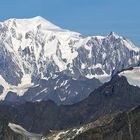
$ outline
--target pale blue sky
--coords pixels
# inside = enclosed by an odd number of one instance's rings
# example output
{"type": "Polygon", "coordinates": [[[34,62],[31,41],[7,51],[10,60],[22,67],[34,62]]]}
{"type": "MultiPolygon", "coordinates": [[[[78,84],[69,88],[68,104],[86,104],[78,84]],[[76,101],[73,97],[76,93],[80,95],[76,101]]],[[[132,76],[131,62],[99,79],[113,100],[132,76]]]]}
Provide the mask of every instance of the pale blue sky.
{"type": "Polygon", "coordinates": [[[110,31],[114,31],[121,35],[127,37],[131,40],[137,45],[140,46],[140,0],[0,0],[0,21],[3,21],[9,18],[24,18],[37,16],[41,16],[52,22],[57,25],[63,28],[65,28],[79,32],[85,35],[105,35],[109,34],[110,31]]]}

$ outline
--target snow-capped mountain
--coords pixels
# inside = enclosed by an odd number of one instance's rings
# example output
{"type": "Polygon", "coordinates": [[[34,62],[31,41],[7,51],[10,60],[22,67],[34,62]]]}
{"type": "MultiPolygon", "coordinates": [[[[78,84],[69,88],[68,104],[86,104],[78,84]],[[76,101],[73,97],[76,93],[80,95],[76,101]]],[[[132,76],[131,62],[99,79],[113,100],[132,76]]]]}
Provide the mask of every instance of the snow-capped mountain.
{"type": "Polygon", "coordinates": [[[103,83],[109,80],[113,69],[117,71],[130,66],[134,66],[139,64],[140,56],[140,49],[135,46],[132,42],[125,38],[120,36],[113,32],[108,35],[104,37],[100,36],[83,36],[79,33],[73,32],[68,30],[62,29],[46,20],[41,17],[37,17],[30,19],[10,19],[4,22],[0,22],[0,77],[1,91],[0,100],[19,100],[19,98],[29,99],[31,101],[39,101],[45,99],[52,99],[59,103],[61,102],[70,103],[76,102],[88,96],[90,92],[103,83]],[[91,80],[92,78],[92,84],[89,84],[91,80]],[[84,88],[81,88],[81,83],[83,83],[82,86],[84,88]]]}

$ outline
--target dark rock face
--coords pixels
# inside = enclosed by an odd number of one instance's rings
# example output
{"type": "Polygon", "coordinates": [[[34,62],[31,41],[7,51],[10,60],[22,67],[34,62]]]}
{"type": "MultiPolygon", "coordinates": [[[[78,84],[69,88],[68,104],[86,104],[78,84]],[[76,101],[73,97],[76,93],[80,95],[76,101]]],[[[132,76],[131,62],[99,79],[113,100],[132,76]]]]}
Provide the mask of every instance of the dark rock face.
{"type": "MultiPolygon", "coordinates": [[[[12,58],[16,56],[14,52],[9,52],[9,51],[5,45],[6,44],[0,43],[0,61],[1,59],[0,64],[0,73],[5,80],[9,83],[11,84],[18,85],[18,84],[20,81],[23,74],[20,67],[16,64],[12,58]]],[[[8,40],[9,42],[11,41],[9,40],[8,40]]],[[[0,33],[1,35],[1,31],[0,33]]],[[[0,39],[1,41],[1,37],[0,39]]],[[[10,45],[9,47],[11,47],[10,45]]]]}
{"type": "Polygon", "coordinates": [[[51,79],[51,78],[47,80],[43,79],[39,80],[37,85],[39,86],[29,88],[27,92],[25,92],[25,94],[19,98],[19,100],[24,101],[29,101],[46,100],[53,100],[55,103],[60,104],[73,104],[78,102],[84,99],[95,89],[102,85],[102,83],[97,79],[88,79],[83,77],[83,78],[75,80],[71,77],[64,74],[64,73],[60,73],[55,77],[57,78],[51,79]]]}
{"type": "Polygon", "coordinates": [[[35,132],[38,133],[44,133],[49,131],[50,130],[55,130],[66,129],[71,127],[80,125],[88,123],[92,121],[95,121],[99,117],[105,114],[114,113],[114,112],[123,111],[132,107],[136,106],[140,104],[140,88],[129,85],[125,77],[120,77],[116,75],[117,76],[113,77],[111,81],[105,84],[101,87],[97,89],[92,93],[90,95],[88,98],[76,104],[72,105],[63,105],[57,106],[54,102],[50,101],[36,102],[33,103],[29,102],[23,104],[17,105],[0,104],[0,116],[6,117],[7,118],[22,126],[29,131],[35,132]]]}
{"type": "Polygon", "coordinates": [[[19,98],[16,93],[10,91],[10,93],[9,91],[5,98],[5,101],[12,102],[18,101],[18,97],[19,98]]]}
{"type": "Polygon", "coordinates": [[[74,140],[139,140],[140,138],[140,106],[138,107],[132,111],[128,112],[125,112],[118,115],[108,124],[107,124],[104,126],[99,126],[95,128],[89,130],[75,137],[74,140]]]}
{"type": "MultiPolygon", "coordinates": [[[[26,101],[28,102],[43,101],[52,100],[57,104],[63,104],[68,105],[76,103],[88,97],[91,92],[103,84],[96,78],[90,79],[86,79],[88,78],[81,77],[78,79],[77,80],[72,78],[71,76],[68,76],[63,73],[57,73],[56,77],[55,78],[51,78],[47,80],[45,79],[36,79],[36,81],[35,85],[30,87],[24,94],[23,96],[18,96],[18,93],[15,93],[11,91],[8,92],[6,96],[5,101],[10,102],[16,102],[25,103],[26,101]]],[[[0,91],[3,90],[0,86],[0,91]]],[[[0,93],[2,93],[1,91],[0,93]]]]}
{"type": "Polygon", "coordinates": [[[28,140],[30,139],[25,136],[23,136],[14,132],[9,128],[8,124],[8,120],[4,119],[0,119],[0,140],[28,140]]]}
{"type": "Polygon", "coordinates": [[[4,88],[1,84],[0,87],[0,94],[3,93],[4,88]]]}

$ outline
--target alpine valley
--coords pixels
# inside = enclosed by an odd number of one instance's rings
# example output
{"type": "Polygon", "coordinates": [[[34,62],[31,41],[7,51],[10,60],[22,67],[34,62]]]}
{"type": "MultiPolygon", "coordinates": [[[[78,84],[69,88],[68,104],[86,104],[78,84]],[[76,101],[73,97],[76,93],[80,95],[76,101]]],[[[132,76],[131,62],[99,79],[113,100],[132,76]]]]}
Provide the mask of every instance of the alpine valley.
{"type": "Polygon", "coordinates": [[[60,28],[40,16],[29,19],[10,19],[0,23],[0,140],[140,140],[140,66],[140,49],[129,40],[124,37],[120,36],[116,33],[112,32],[106,36],[84,36],[79,33],[60,28]]]}

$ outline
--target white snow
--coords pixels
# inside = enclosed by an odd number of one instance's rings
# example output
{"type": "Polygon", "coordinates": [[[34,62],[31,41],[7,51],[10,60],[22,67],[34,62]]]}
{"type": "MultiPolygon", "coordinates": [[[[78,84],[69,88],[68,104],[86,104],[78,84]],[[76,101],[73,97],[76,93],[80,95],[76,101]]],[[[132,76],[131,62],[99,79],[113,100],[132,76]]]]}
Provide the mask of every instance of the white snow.
{"type": "Polygon", "coordinates": [[[10,20],[12,23],[13,21],[17,24],[15,25],[22,30],[28,30],[37,26],[41,25],[41,28],[47,30],[45,29],[50,30],[57,30],[55,31],[60,30],[62,29],[60,28],[59,27],[55,25],[43,18],[39,16],[37,16],[37,17],[25,19],[13,19],[15,18],[12,19],[7,20],[8,23],[9,21],[10,20]]]}
{"type": "Polygon", "coordinates": [[[63,135],[67,134],[68,131],[63,131],[59,132],[55,137],[54,136],[52,140],[61,140],[60,137],[61,139],[61,135],[63,135]]]}
{"type": "MultiPolygon", "coordinates": [[[[1,24],[8,24],[9,30],[12,28],[16,34],[17,38],[12,37],[12,45],[14,49],[16,58],[17,56],[18,63],[20,62],[27,63],[22,59],[19,57],[18,50],[21,45],[21,49],[23,50],[28,46],[30,50],[33,50],[35,57],[35,61],[38,71],[38,73],[40,73],[39,68],[40,70],[40,67],[38,63],[39,61],[49,63],[52,59],[59,68],[59,72],[67,69],[67,65],[70,64],[71,68],[72,66],[73,61],[78,55],[77,49],[81,47],[84,47],[89,53],[89,59],[91,59],[93,54],[92,53],[92,47],[86,45],[86,43],[90,40],[97,38],[99,42],[103,42],[100,40],[107,38],[106,36],[98,36],[82,37],[81,34],[71,31],[63,29],[57,26],[43,18],[39,16],[36,17],[27,19],[10,19],[1,24]],[[62,59],[63,59],[67,60],[64,63],[57,55],[56,57],[56,52],[58,48],[58,43],[60,43],[59,48],[61,51],[62,59]],[[44,46],[42,49],[42,46],[38,43],[40,45],[36,46],[36,41],[33,40],[37,38],[38,38],[40,43],[41,42],[45,42],[44,46]],[[24,35],[28,32],[32,33],[31,34],[31,38],[26,39],[24,35]],[[68,45],[71,40],[72,42],[72,48],[68,45]],[[42,56],[41,52],[44,48],[44,53],[42,56]],[[18,39],[19,37],[20,35],[20,39],[18,39]],[[52,41],[48,40],[52,39],[52,41]],[[41,57],[40,59],[40,55],[41,53],[41,57]]],[[[137,48],[129,41],[122,38],[123,40],[123,44],[130,49],[132,49],[139,52],[139,48],[137,48]]],[[[30,65],[26,64],[32,74],[34,70],[30,65]]],[[[86,64],[82,64],[80,69],[82,69],[86,68],[86,64]]],[[[116,33],[112,32],[112,36],[119,37],[116,33]]],[[[13,51],[9,46],[9,44],[5,45],[7,46],[9,51],[13,51]]],[[[23,68],[22,67],[22,63],[20,63],[19,67],[21,67],[23,72],[25,73],[23,68]]],[[[28,56],[24,56],[26,60],[28,60],[30,56],[26,55],[28,56]]],[[[103,54],[103,58],[105,58],[107,54],[103,54]]],[[[45,66],[42,66],[43,69],[45,69],[45,66]]],[[[10,31],[8,33],[12,34],[10,31]]],[[[92,67],[95,68],[97,67],[92,67]]]]}
{"type": "MultiPolygon", "coordinates": [[[[36,97],[37,96],[42,93],[44,92],[47,93],[48,89],[49,88],[46,88],[40,91],[41,92],[36,93],[36,97]]],[[[41,100],[41,99],[40,98],[40,100],[41,100]]]]}
{"type": "Polygon", "coordinates": [[[63,97],[59,96],[60,99],[63,103],[66,99],[66,97],[63,97]]]}
{"type": "Polygon", "coordinates": [[[83,132],[84,128],[85,127],[82,127],[76,130],[77,131],[76,134],[77,135],[83,132]]]}
{"type": "Polygon", "coordinates": [[[132,70],[127,70],[123,72],[120,73],[119,76],[125,76],[126,77],[129,84],[131,85],[140,87],[140,67],[134,67],[134,69],[132,70]]]}
{"type": "Polygon", "coordinates": [[[27,131],[22,127],[19,125],[13,123],[9,123],[8,125],[12,131],[13,130],[15,132],[24,136],[26,136],[30,139],[28,140],[41,140],[41,137],[43,137],[39,134],[37,134],[31,133],[27,131]]]}
{"type": "MultiPolygon", "coordinates": [[[[110,65],[105,62],[105,64],[99,64],[99,62],[95,65],[90,64],[91,61],[97,61],[93,59],[93,54],[95,59],[102,55],[101,62],[105,60],[111,53],[115,55],[113,58],[118,57],[118,61],[124,61],[127,52],[123,49],[117,50],[117,56],[115,51],[111,52],[110,48],[113,46],[107,46],[103,44],[103,38],[109,40],[108,36],[94,36],[84,37],[79,33],[63,29],[55,25],[43,18],[39,16],[27,19],[10,19],[2,23],[2,27],[6,25],[7,30],[6,35],[7,35],[4,39],[4,44],[8,53],[12,53],[12,60],[19,68],[24,75],[21,82],[18,86],[10,85],[0,75],[0,82],[4,87],[4,92],[0,96],[0,100],[4,100],[5,97],[8,91],[16,92],[18,96],[22,96],[29,87],[33,86],[33,83],[31,83],[31,77],[33,74],[40,75],[42,79],[47,79],[48,81],[49,77],[44,77],[47,66],[50,64],[55,68],[56,72],[61,72],[69,69],[71,73],[74,77],[76,73],[73,68],[76,67],[76,62],[78,66],[78,62],[84,62],[80,59],[85,59],[88,63],[82,63],[80,68],[77,69],[84,75],[80,75],[90,79],[95,78],[99,79],[102,83],[106,82],[110,80],[110,75],[105,73],[102,75],[92,75],[90,70],[98,68],[103,68],[103,65],[110,65]],[[89,55],[86,59],[85,55],[78,51],[82,49],[89,55]],[[88,72],[86,76],[82,73],[83,69],[87,69],[88,72]],[[29,49],[30,54],[26,53],[24,55],[25,49],[29,49]],[[86,44],[91,42],[91,46],[86,44]],[[78,61],[74,61],[76,57],[78,61]],[[109,50],[109,53],[106,51],[109,50]],[[95,50],[95,52],[92,51],[95,50]]],[[[131,41],[127,40],[113,32],[111,35],[122,40],[121,44],[119,45],[130,50],[134,50],[137,53],[139,53],[140,49],[135,46],[131,41]]],[[[139,55],[132,57],[128,62],[129,64],[134,63],[139,61],[139,55]]],[[[50,74],[52,79],[57,77],[50,73],[50,74]]],[[[68,83],[63,83],[60,86],[66,85],[68,83]]],[[[19,75],[18,70],[15,74],[19,75]]],[[[56,85],[54,89],[58,88],[56,85]]],[[[109,67],[107,66],[107,71],[109,67]]],[[[115,64],[115,60],[113,63],[115,64]]]]}
{"type": "Polygon", "coordinates": [[[105,74],[100,75],[94,74],[96,75],[88,74],[85,76],[89,79],[93,79],[94,78],[99,79],[100,82],[103,83],[110,81],[111,77],[111,75],[105,74]]]}
{"type": "Polygon", "coordinates": [[[123,40],[124,45],[130,50],[136,51],[140,51],[138,50],[140,49],[135,46],[134,45],[130,40],[123,40]]]}
{"type": "Polygon", "coordinates": [[[93,69],[98,68],[102,68],[102,65],[98,63],[98,64],[92,66],[91,68],[93,69]]]}
{"type": "Polygon", "coordinates": [[[82,62],[81,69],[85,69],[86,67],[87,66],[83,63],[82,62]]]}
{"type": "Polygon", "coordinates": [[[91,36],[94,38],[100,39],[104,39],[106,37],[104,36],[91,36]]]}
{"type": "Polygon", "coordinates": [[[16,86],[12,85],[5,81],[5,80],[0,74],[0,83],[4,88],[4,90],[2,94],[1,92],[0,99],[0,100],[4,100],[6,96],[9,91],[15,92],[18,96],[22,96],[28,89],[30,87],[34,85],[31,81],[31,75],[27,74],[25,76],[24,74],[21,80],[21,83],[16,86]]]}
{"type": "Polygon", "coordinates": [[[65,66],[64,62],[60,61],[56,55],[53,55],[53,59],[58,66],[59,66],[59,70],[62,71],[66,69],[66,64],[65,66]]]}
{"type": "Polygon", "coordinates": [[[55,90],[59,87],[55,86],[54,89],[55,90]]]}
{"type": "Polygon", "coordinates": [[[68,80],[63,81],[60,85],[60,87],[65,86],[68,82],[68,80]]]}

